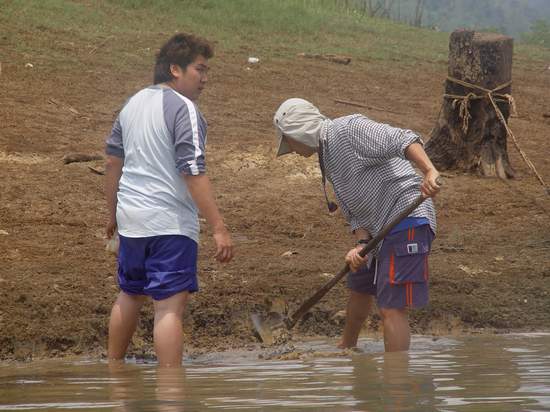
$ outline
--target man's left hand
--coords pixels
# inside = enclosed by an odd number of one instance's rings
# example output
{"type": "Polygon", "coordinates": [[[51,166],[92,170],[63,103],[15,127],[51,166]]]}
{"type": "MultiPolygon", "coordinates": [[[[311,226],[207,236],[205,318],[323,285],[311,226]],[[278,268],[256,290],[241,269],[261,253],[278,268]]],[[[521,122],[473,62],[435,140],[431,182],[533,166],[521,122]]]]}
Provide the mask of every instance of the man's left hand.
{"type": "Polygon", "coordinates": [[[438,193],[440,189],[440,185],[437,183],[437,179],[440,177],[440,173],[435,169],[430,169],[424,176],[423,181],[421,185],[421,191],[422,195],[426,198],[431,197],[435,197],[437,193],[438,193]]]}

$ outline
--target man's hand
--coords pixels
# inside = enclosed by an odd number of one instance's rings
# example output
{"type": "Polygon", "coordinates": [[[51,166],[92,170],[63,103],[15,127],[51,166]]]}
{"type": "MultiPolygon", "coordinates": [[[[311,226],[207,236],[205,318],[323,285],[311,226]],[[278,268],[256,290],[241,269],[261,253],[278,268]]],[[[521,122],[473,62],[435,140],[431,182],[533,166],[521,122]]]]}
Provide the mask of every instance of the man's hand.
{"type": "Polygon", "coordinates": [[[117,228],[117,224],[115,219],[110,219],[106,227],[106,233],[105,231],[106,237],[107,239],[111,239],[113,236],[117,228]]]}
{"type": "Polygon", "coordinates": [[[346,255],[345,260],[348,265],[349,265],[351,270],[355,272],[363,265],[367,263],[367,259],[366,257],[364,258],[359,255],[359,253],[362,249],[364,245],[359,245],[354,248],[351,249],[346,255]]]}
{"type": "Polygon", "coordinates": [[[215,258],[221,263],[227,263],[233,259],[234,253],[234,249],[233,242],[229,233],[224,226],[223,229],[219,229],[215,231],[213,235],[217,250],[216,251],[215,258]]]}
{"type": "Polygon", "coordinates": [[[214,240],[216,244],[216,251],[215,258],[222,263],[228,263],[233,257],[233,242],[215,202],[211,185],[209,180],[205,173],[197,175],[182,175],[185,183],[202,216],[204,216],[212,228],[214,240]]]}
{"type": "Polygon", "coordinates": [[[116,231],[117,225],[116,219],[117,199],[117,195],[119,183],[122,173],[124,163],[124,159],[114,156],[107,156],[106,165],[106,169],[105,190],[107,205],[108,217],[108,221],[105,232],[107,239],[111,239],[116,231]]]}
{"type": "Polygon", "coordinates": [[[411,144],[406,148],[405,153],[406,158],[417,165],[417,166],[421,171],[424,176],[420,189],[423,197],[427,198],[429,197],[433,197],[439,192],[440,188],[436,181],[439,177],[439,173],[425,152],[422,144],[416,142],[411,144]]]}
{"type": "Polygon", "coordinates": [[[440,186],[437,182],[437,180],[440,176],[439,172],[434,168],[427,171],[424,176],[423,181],[421,185],[421,191],[422,195],[426,198],[430,197],[434,197],[440,191],[440,186]]]}

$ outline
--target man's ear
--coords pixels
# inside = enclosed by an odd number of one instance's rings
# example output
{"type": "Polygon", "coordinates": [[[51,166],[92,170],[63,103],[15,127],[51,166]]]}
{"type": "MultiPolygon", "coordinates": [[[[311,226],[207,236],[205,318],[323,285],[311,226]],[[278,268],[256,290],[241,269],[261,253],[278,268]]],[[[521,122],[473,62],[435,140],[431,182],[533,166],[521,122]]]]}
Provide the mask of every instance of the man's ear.
{"type": "Polygon", "coordinates": [[[170,71],[174,79],[175,78],[180,78],[183,73],[183,71],[179,65],[175,64],[170,64],[170,71]]]}

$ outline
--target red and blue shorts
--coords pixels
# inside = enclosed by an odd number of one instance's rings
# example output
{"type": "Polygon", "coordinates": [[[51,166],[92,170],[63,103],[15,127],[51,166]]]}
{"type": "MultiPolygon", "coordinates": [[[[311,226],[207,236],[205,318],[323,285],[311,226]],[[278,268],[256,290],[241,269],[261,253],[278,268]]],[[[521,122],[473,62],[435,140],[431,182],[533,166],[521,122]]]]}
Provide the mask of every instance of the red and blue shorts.
{"type": "Polygon", "coordinates": [[[424,225],[397,232],[385,237],[377,257],[368,266],[366,265],[358,271],[348,273],[347,284],[350,289],[357,292],[370,294],[376,296],[378,307],[383,308],[418,308],[427,305],[429,297],[429,278],[428,259],[434,235],[429,225],[424,225]]]}
{"type": "Polygon", "coordinates": [[[142,238],[132,238],[120,236],[120,245],[118,259],[118,280],[121,290],[128,294],[135,295],[147,295],[156,300],[161,300],[183,291],[198,292],[197,267],[197,257],[198,247],[195,241],[183,235],[162,235],[142,238]]]}

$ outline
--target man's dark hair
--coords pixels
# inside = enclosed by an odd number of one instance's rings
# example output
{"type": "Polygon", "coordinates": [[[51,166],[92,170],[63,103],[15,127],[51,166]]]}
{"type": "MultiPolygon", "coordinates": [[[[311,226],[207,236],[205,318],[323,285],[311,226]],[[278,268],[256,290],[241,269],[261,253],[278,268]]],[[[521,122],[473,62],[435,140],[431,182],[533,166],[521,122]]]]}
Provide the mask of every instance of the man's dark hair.
{"type": "Polygon", "coordinates": [[[154,71],[154,84],[166,82],[173,79],[170,69],[170,64],[178,64],[183,70],[199,56],[209,59],[214,56],[213,48],[207,40],[191,34],[179,33],[169,39],[161,48],[156,57],[156,61],[154,71]]]}

